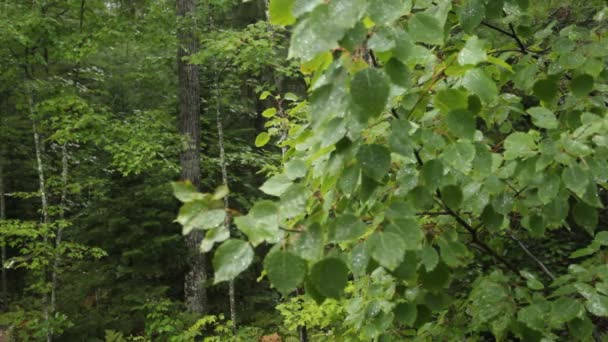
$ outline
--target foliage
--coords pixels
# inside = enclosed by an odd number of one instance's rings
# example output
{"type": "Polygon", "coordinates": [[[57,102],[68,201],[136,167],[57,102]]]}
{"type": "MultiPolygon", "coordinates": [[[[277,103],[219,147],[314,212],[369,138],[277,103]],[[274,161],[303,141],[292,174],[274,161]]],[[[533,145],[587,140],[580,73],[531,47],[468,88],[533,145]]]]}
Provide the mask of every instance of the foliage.
{"type": "MultiPolygon", "coordinates": [[[[356,289],[345,308],[348,316],[344,323],[365,340],[434,339],[469,336],[475,339],[491,334],[497,339],[556,340],[562,337],[585,340],[605,326],[603,240],[604,194],[607,174],[606,115],[606,22],[599,2],[595,19],[561,25],[534,14],[539,8],[525,1],[401,1],[377,3],[369,0],[334,2],[271,1],[271,15],[276,25],[294,25],[289,56],[302,62],[309,88],[309,98],[297,106],[307,106],[306,120],[289,120],[289,136],[279,142],[285,149],[283,170],[269,179],[260,189],[275,199],[258,202],[247,215],[234,221],[254,247],[263,242],[274,244],[264,265],[273,285],[284,293],[301,286],[317,302],[343,297],[348,276],[370,279],[377,284],[356,289]],[[544,248],[563,236],[573,241],[566,253],[552,253],[544,248]],[[308,266],[285,270],[283,260],[308,266]],[[292,165],[303,165],[306,172],[291,174],[292,165]],[[295,194],[306,190],[315,193],[294,201],[295,194]]],[[[261,134],[255,142],[265,146],[271,135],[261,134]]],[[[264,112],[271,120],[279,110],[271,109],[264,112]]]]}

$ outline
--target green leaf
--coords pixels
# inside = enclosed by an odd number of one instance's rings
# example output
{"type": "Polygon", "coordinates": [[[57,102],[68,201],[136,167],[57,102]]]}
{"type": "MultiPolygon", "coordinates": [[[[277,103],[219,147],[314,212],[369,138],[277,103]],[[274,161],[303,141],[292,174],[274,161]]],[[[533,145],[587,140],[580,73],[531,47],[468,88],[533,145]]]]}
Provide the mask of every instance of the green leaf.
{"type": "Polygon", "coordinates": [[[230,231],[223,225],[211,229],[207,231],[203,240],[200,246],[200,253],[207,253],[211,251],[215,243],[222,242],[230,238],[230,231]]]}
{"type": "Polygon", "coordinates": [[[289,52],[289,58],[299,58],[305,61],[310,61],[318,54],[338,47],[338,42],[343,36],[347,28],[341,27],[334,22],[331,17],[329,5],[325,4],[321,4],[312,11],[309,16],[302,20],[298,21],[293,30],[289,52]]]}
{"type": "Polygon", "coordinates": [[[519,132],[515,132],[508,136],[505,141],[504,144],[505,149],[504,156],[506,160],[511,160],[519,158],[528,158],[533,156],[537,154],[536,149],[536,143],[534,135],[527,133],[519,132]]]}
{"type": "Polygon", "coordinates": [[[448,286],[450,279],[450,271],[448,267],[443,263],[439,263],[433,270],[429,272],[422,270],[420,274],[419,280],[423,287],[431,291],[439,291],[448,286]]]}
{"type": "Polygon", "coordinates": [[[414,250],[421,250],[421,243],[424,237],[423,232],[420,226],[416,220],[411,218],[398,218],[393,221],[393,223],[389,224],[385,231],[387,233],[393,233],[401,237],[405,243],[405,250],[409,251],[414,250]]]}
{"type": "Polygon", "coordinates": [[[362,276],[365,274],[370,261],[370,257],[368,249],[364,243],[358,243],[352,250],[350,254],[350,263],[351,269],[353,274],[357,276],[362,276]]]}
{"type": "Polygon", "coordinates": [[[294,180],[305,176],[307,172],[307,169],[306,162],[300,159],[293,159],[291,160],[285,164],[285,174],[290,180],[294,180]]]}
{"type": "Polygon", "coordinates": [[[545,177],[544,181],[540,184],[538,190],[538,194],[539,198],[544,205],[548,204],[556,198],[561,188],[561,179],[558,173],[552,173],[545,177]]]}
{"type": "Polygon", "coordinates": [[[422,248],[421,253],[421,258],[422,262],[425,267],[426,271],[429,272],[433,270],[437,265],[439,261],[439,256],[437,252],[433,247],[429,245],[426,245],[422,248]]]}
{"type": "Polygon", "coordinates": [[[322,256],[325,240],[320,225],[315,223],[311,225],[303,232],[300,235],[295,241],[293,245],[293,249],[294,253],[307,260],[318,260],[322,256]]]}
{"type": "Polygon", "coordinates": [[[409,132],[411,129],[411,125],[408,121],[404,120],[393,120],[391,123],[391,135],[389,139],[389,146],[392,152],[400,154],[404,156],[408,157],[412,156],[413,152],[413,146],[409,132]]]}
{"type": "Polygon", "coordinates": [[[443,201],[447,206],[449,208],[453,210],[457,210],[460,206],[463,200],[463,195],[462,191],[460,187],[456,185],[449,185],[441,188],[441,197],[443,201]]]}
{"type": "Polygon", "coordinates": [[[545,79],[537,81],[534,85],[533,88],[534,95],[544,102],[550,102],[557,96],[558,92],[558,86],[556,80],[552,79],[545,79]]]}
{"type": "Polygon", "coordinates": [[[391,166],[391,159],[390,152],[385,146],[374,144],[361,146],[357,154],[357,159],[360,162],[363,173],[375,180],[380,181],[388,174],[391,166]]]}
{"type": "Polygon", "coordinates": [[[247,269],[253,260],[254,252],[251,246],[247,242],[240,240],[233,239],[224,242],[217,250],[213,258],[214,276],[214,284],[234,279],[242,272],[247,269]]]}
{"type": "Polygon", "coordinates": [[[427,186],[433,189],[437,188],[444,174],[444,170],[443,165],[441,161],[437,159],[433,159],[428,161],[424,163],[421,170],[421,174],[422,178],[427,186]]]}
{"type": "Polygon", "coordinates": [[[417,13],[410,17],[408,21],[408,30],[411,38],[415,41],[429,44],[442,45],[444,41],[444,32],[443,25],[438,18],[435,17],[428,13],[422,12],[421,13],[417,13]]]}
{"type": "Polygon", "coordinates": [[[398,322],[406,326],[413,326],[416,320],[417,316],[417,308],[415,304],[411,303],[401,303],[396,306],[394,310],[395,318],[398,322]]]}
{"type": "MultiPolygon", "coordinates": [[[[270,118],[275,116],[277,112],[277,109],[275,108],[268,108],[262,112],[262,116],[266,118],[270,118]]],[[[258,136],[259,138],[259,135],[258,136]]]]}
{"type": "Polygon", "coordinates": [[[301,184],[293,184],[281,195],[280,206],[280,212],[281,218],[285,219],[294,217],[304,212],[305,211],[307,202],[311,194],[307,187],[301,184]]]}
{"type": "Polygon", "coordinates": [[[400,0],[369,0],[369,4],[368,13],[370,18],[378,25],[383,25],[390,24],[401,17],[407,9],[406,1],[400,0]]]}
{"type": "Polygon", "coordinates": [[[590,181],[590,179],[587,171],[578,164],[574,164],[563,170],[562,176],[562,180],[568,189],[578,196],[582,198],[586,192],[587,186],[590,181]]]}
{"type": "Polygon", "coordinates": [[[492,205],[487,205],[484,209],[480,218],[484,225],[486,229],[491,231],[495,231],[501,228],[504,221],[504,216],[496,212],[492,205]]]}
{"type": "Polygon", "coordinates": [[[255,140],[255,146],[258,147],[262,147],[266,145],[269,141],[270,140],[270,136],[267,132],[263,132],[259,134],[258,135],[255,140]]]}
{"type": "Polygon", "coordinates": [[[598,216],[597,209],[594,208],[588,205],[583,202],[578,202],[573,206],[572,212],[574,219],[575,223],[583,228],[592,235],[596,228],[599,222],[598,216]]]}
{"type": "Polygon", "coordinates": [[[584,308],[582,304],[578,301],[574,299],[566,297],[560,297],[552,303],[551,315],[551,319],[558,324],[562,324],[570,321],[574,319],[580,315],[584,312],[584,308]]]}
{"type": "Polygon", "coordinates": [[[221,209],[210,209],[209,205],[206,201],[196,200],[195,201],[187,202],[181,207],[176,221],[183,226],[183,234],[186,235],[195,229],[209,229],[214,228],[223,223],[226,216],[225,210],[221,209]]]}
{"type": "Polygon", "coordinates": [[[476,153],[475,147],[471,142],[467,141],[460,141],[450,145],[443,151],[442,157],[446,164],[453,169],[457,170],[465,174],[469,174],[471,170],[473,161],[475,157],[476,153]]]}
{"type": "Polygon", "coordinates": [[[392,57],[387,63],[384,68],[385,71],[389,77],[392,83],[404,88],[410,87],[411,81],[411,76],[407,66],[397,59],[392,57]]]}
{"type": "Polygon", "coordinates": [[[299,257],[289,252],[283,251],[276,251],[267,255],[264,261],[264,267],[267,272],[269,280],[276,289],[284,295],[287,295],[298,287],[303,281],[305,277],[307,269],[306,261],[299,257]]]}
{"type": "Polygon", "coordinates": [[[444,113],[448,113],[453,110],[467,110],[469,106],[468,105],[468,99],[466,91],[452,88],[439,91],[434,98],[434,105],[438,108],[444,113]]]}
{"type": "Polygon", "coordinates": [[[290,25],[294,23],[296,19],[292,14],[292,10],[294,6],[295,0],[270,0],[269,6],[269,10],[270,22],[275,25],[284,25],[282,26],[290,25]]]}
{"type": "Polygon", "coordinates": [[[371,68],[367,68],[355,74],[351,82],[350,90],[353,103],[357,105],[363,113],[363,121],[379,116],[385,108],[389,97],[390,87],[388,79],[381,70],[371,68]]]}
{"type": "Polygon", "coordinates": [[[394,270],[403,262],[406,244],[402,237],[394,233],[375,232],[368,241],[368,246],[371,256],[381,265],[389,270],[394,270]]]}
{"type": "Polygon", "coordinates": [[[588,95],[593,89],[594,85],[594,78],[587,74],[583,74],[573,78],[570,82],[570,88],[573,94],[578,97],[584,97],[588,95]]]}
{"type": "Polygon", "coordinates": [[[493,103],[497,99],[498,95],[498,90],[496,84],[483,70],[479,68],[475,68],[467,71],[462,81],[465,88],[471,92],[479,96],[481,100],[485,103],[493,103]]]}
{"type": "Polygon", "coordinates": [[[473,139],[475,134],[476,126],[476,121],[474,116],[469,110],[461,109],[457,109],[449,112],[446,116],[445,120],[449,130],[453,135],[460,138],[469,139],[473,139]]]}
{"type": "Polygon", "coordinates": [[[474,29],[478,27],[484,19],[486,11],[485,4],[484,0],[465,0],[461,6],[458,12],[459,16],[459,20],[464,31],[468,33],[472,33],[474,29]]]}
{"type": "Polygon", "coordinates": [[[324,297],[338,299],[343,295],[348,279],[348,268],[340,258],[326,258],[313,265],[310,274],[311,281],[317,291],[324,297]]]}
{"type": "Polygon", "coordinates": [[[173,190],[174,195],[179,201],[184,202],[188,202],[196,200],[200,200],[204,198],[204,195],[200,193],[192,183],[188,181],[184,182],[173,182],[171,183],[173,190]]]}
{"type": "Polygon", "coordinates": [[[527,281],[527,287],[533,290],[540,290],[544,289],[544,285],[540,281],[535,275],[527,271],[520,271],[520,273],[527,281]]]}
{"type": "Polygon", "coordinates": [[[269,195],[280,197],[293,183],[292,180],[284,174],[278,174],[268,179],[260,188],[260,190],[269,195]]]}
{"type": "Polygon", "coordinates": [[[476,36],[470,36],[467,40],[465,45],[458,55],[458,63],[461,65],[476,65],[480,63],[489,60],[485,50],[485,41],[481,40],[476,36]]]}
{"type": "Polygon", "coordinates": [[[279,211],[277,205],[271,201],[264,200],[256,203],[251,209],[249,213],[245,216],[236,217],[234,221],[237,226],[242,232],[246,234],[249,240],[254,247],[265,241],[269,243],[277,243],[283,235],[279,228],[279,211]]]}
{"type": "Polygon", "coordinates": [[[351,214],[345,214],[340,216],[332,222],[329,225],[328,237],[330,241],[335,242],[341,242],[348,241],[356,239],[360,237],[365,233],[367,228],[366,225],[355,216],[351,214]]]}
{"type": "Polygon", "coordinates": [[[542,128],[549,129],[549,130],[558,128],[559,123],[554,113],[548,109],[541,107],[532,107],[527,110],[527,113],[532,117],[532,121],[535,126],[542,128]]]}

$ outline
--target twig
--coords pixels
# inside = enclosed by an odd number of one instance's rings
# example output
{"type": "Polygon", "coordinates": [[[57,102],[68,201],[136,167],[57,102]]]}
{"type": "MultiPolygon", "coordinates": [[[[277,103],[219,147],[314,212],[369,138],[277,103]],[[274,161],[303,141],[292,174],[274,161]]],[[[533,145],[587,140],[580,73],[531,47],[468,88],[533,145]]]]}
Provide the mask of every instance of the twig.
{"type": "Polygon", "coordinates": [[[517,243],[521,248],[533,261],[537,263],[544,272],[551,280],[555,280],[555,277],[551,271],[546,267],[544,263],[540,260],[524,245],[522,241],[517,238],[512,232],[508,231],[507,232],[507,233],[511,239],[517,243]]]}

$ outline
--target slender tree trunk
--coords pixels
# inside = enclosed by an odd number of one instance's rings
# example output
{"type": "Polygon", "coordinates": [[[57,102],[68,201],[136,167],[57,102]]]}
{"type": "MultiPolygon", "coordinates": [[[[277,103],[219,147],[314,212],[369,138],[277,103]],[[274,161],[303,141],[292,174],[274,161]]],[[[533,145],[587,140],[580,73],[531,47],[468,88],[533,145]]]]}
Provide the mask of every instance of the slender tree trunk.
{"type": "MultiPolygon", "coordinates": [[[[55,251],[52,269],[51,282],[51,303],[50,312],[52,316],[55,313],[57,308],[57,303],[58,277],[59,267],[61,260],[61,253],[60,249],[62,241],[62,235],[63,229],[60,225],[56,233],[55,242],[55,251]]],[[[65,216],[67,196],[68,174],[68,156],[66,143],[63,143],[61,147],[62,157],[62,172],[61,176],[62,182],[60,205],[60,220],[64,220],[65,216]]]]}
{"type": "MultiPolygon", "coordinates": [[[[41,201],[42,219],[43,224],[47,229],[50,222],[48,201],[47,197],[46,182],[42,157],[43,150],[38,129],[37,121],[33,116],[33,94],[30,93],[28,97],[28,104],[32,122],[36,160],[38,178],[39,180],[39,193],[41,201]]],[[[44,315],[45,321],[49,323],[51,310],[49,303],[49,294],[45,291],[43,295],[44,315]]],[[[48,342],[52,341],[53,335],[52,329],[48,329],[46,339],[48,342]]],[[[44,242],[48,243],[48,234],[44,234],[44,242]]],[[[46,269],[43,273],[43,277],[46,279],[48,275],[46,269]]]]}
{"type": "MultiPolygon", "coordinates": [[[[229,187],[228,182],[227,168],[225,154],[224,133],[221,112],[221,94],[219,81],[219,77],[216,77],[215,85],[216,95],[216,116],[219,148],[220,154],[220,163],[222,178],[222,182],[225,187],[229,187]]],[[[229,294],[230,316],[231,317],[233,333],[236,333],[237,327],[237,310],[236,305],[235,282],[236,281],[232,280],[229,283],[229,294]]],[[[229,195],[224,196],[224,206],[227,214],[223,225],[232,232],[231,225],[232,217],[229,211],[229,195]]]]}
{"type": "MultiPolygon", "coordinates": [[[[187,138],[188,144],[182,151],[180,155],[181,175],[182,180],[191,182],[195,187],[200,188],[201,183],[200,164],[200,89],[198,67],[183,59],[199,51],[195,29],[196,25],[196,0],[176,0],[176,6],[178,22],[178,28],[177,33],[179,44],[177,55],[178,59],[179,97],[179,132],[187,138]]],[[[204,314],[207,306],[207,297],[205,283],[207,279],[206,264],[206,256],[198,250],[203,237],[201,231],[195,230],[186,237],[186,244],[189,251],[192,255],[190,261],[190,269],[186,275],[184,287],[186,304],[189,311],[200,314],[204,314]]]]}
{"type": "MultiPolygon", "coordinates": [[[[0,221],[5,220],[6,218],[6,209],[5,196],[4,177],[3,167],[4,165],[4,149],[0,148],[0,221]]],[[[2,272],[1,276],[2,296],[2,309],[6,306],[8,298],[7,285],[7,271],[4,266],[6,259],[6,247],[5,245],[6,241],[3,241],[1,248],[1,254],[2,272]]]]}

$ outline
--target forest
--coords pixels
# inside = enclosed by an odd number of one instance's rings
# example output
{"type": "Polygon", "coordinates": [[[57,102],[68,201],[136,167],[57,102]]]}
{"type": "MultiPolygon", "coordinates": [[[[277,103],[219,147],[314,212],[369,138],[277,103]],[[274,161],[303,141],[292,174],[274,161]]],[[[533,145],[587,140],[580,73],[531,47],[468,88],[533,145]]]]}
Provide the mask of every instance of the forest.
{"type": "Polygon", "coordinates": [[[608,179],[608,1],[599,0],[1,0],[0,15],[0,341],[334,342],[459,341],[608,341],[608,179]]]}

